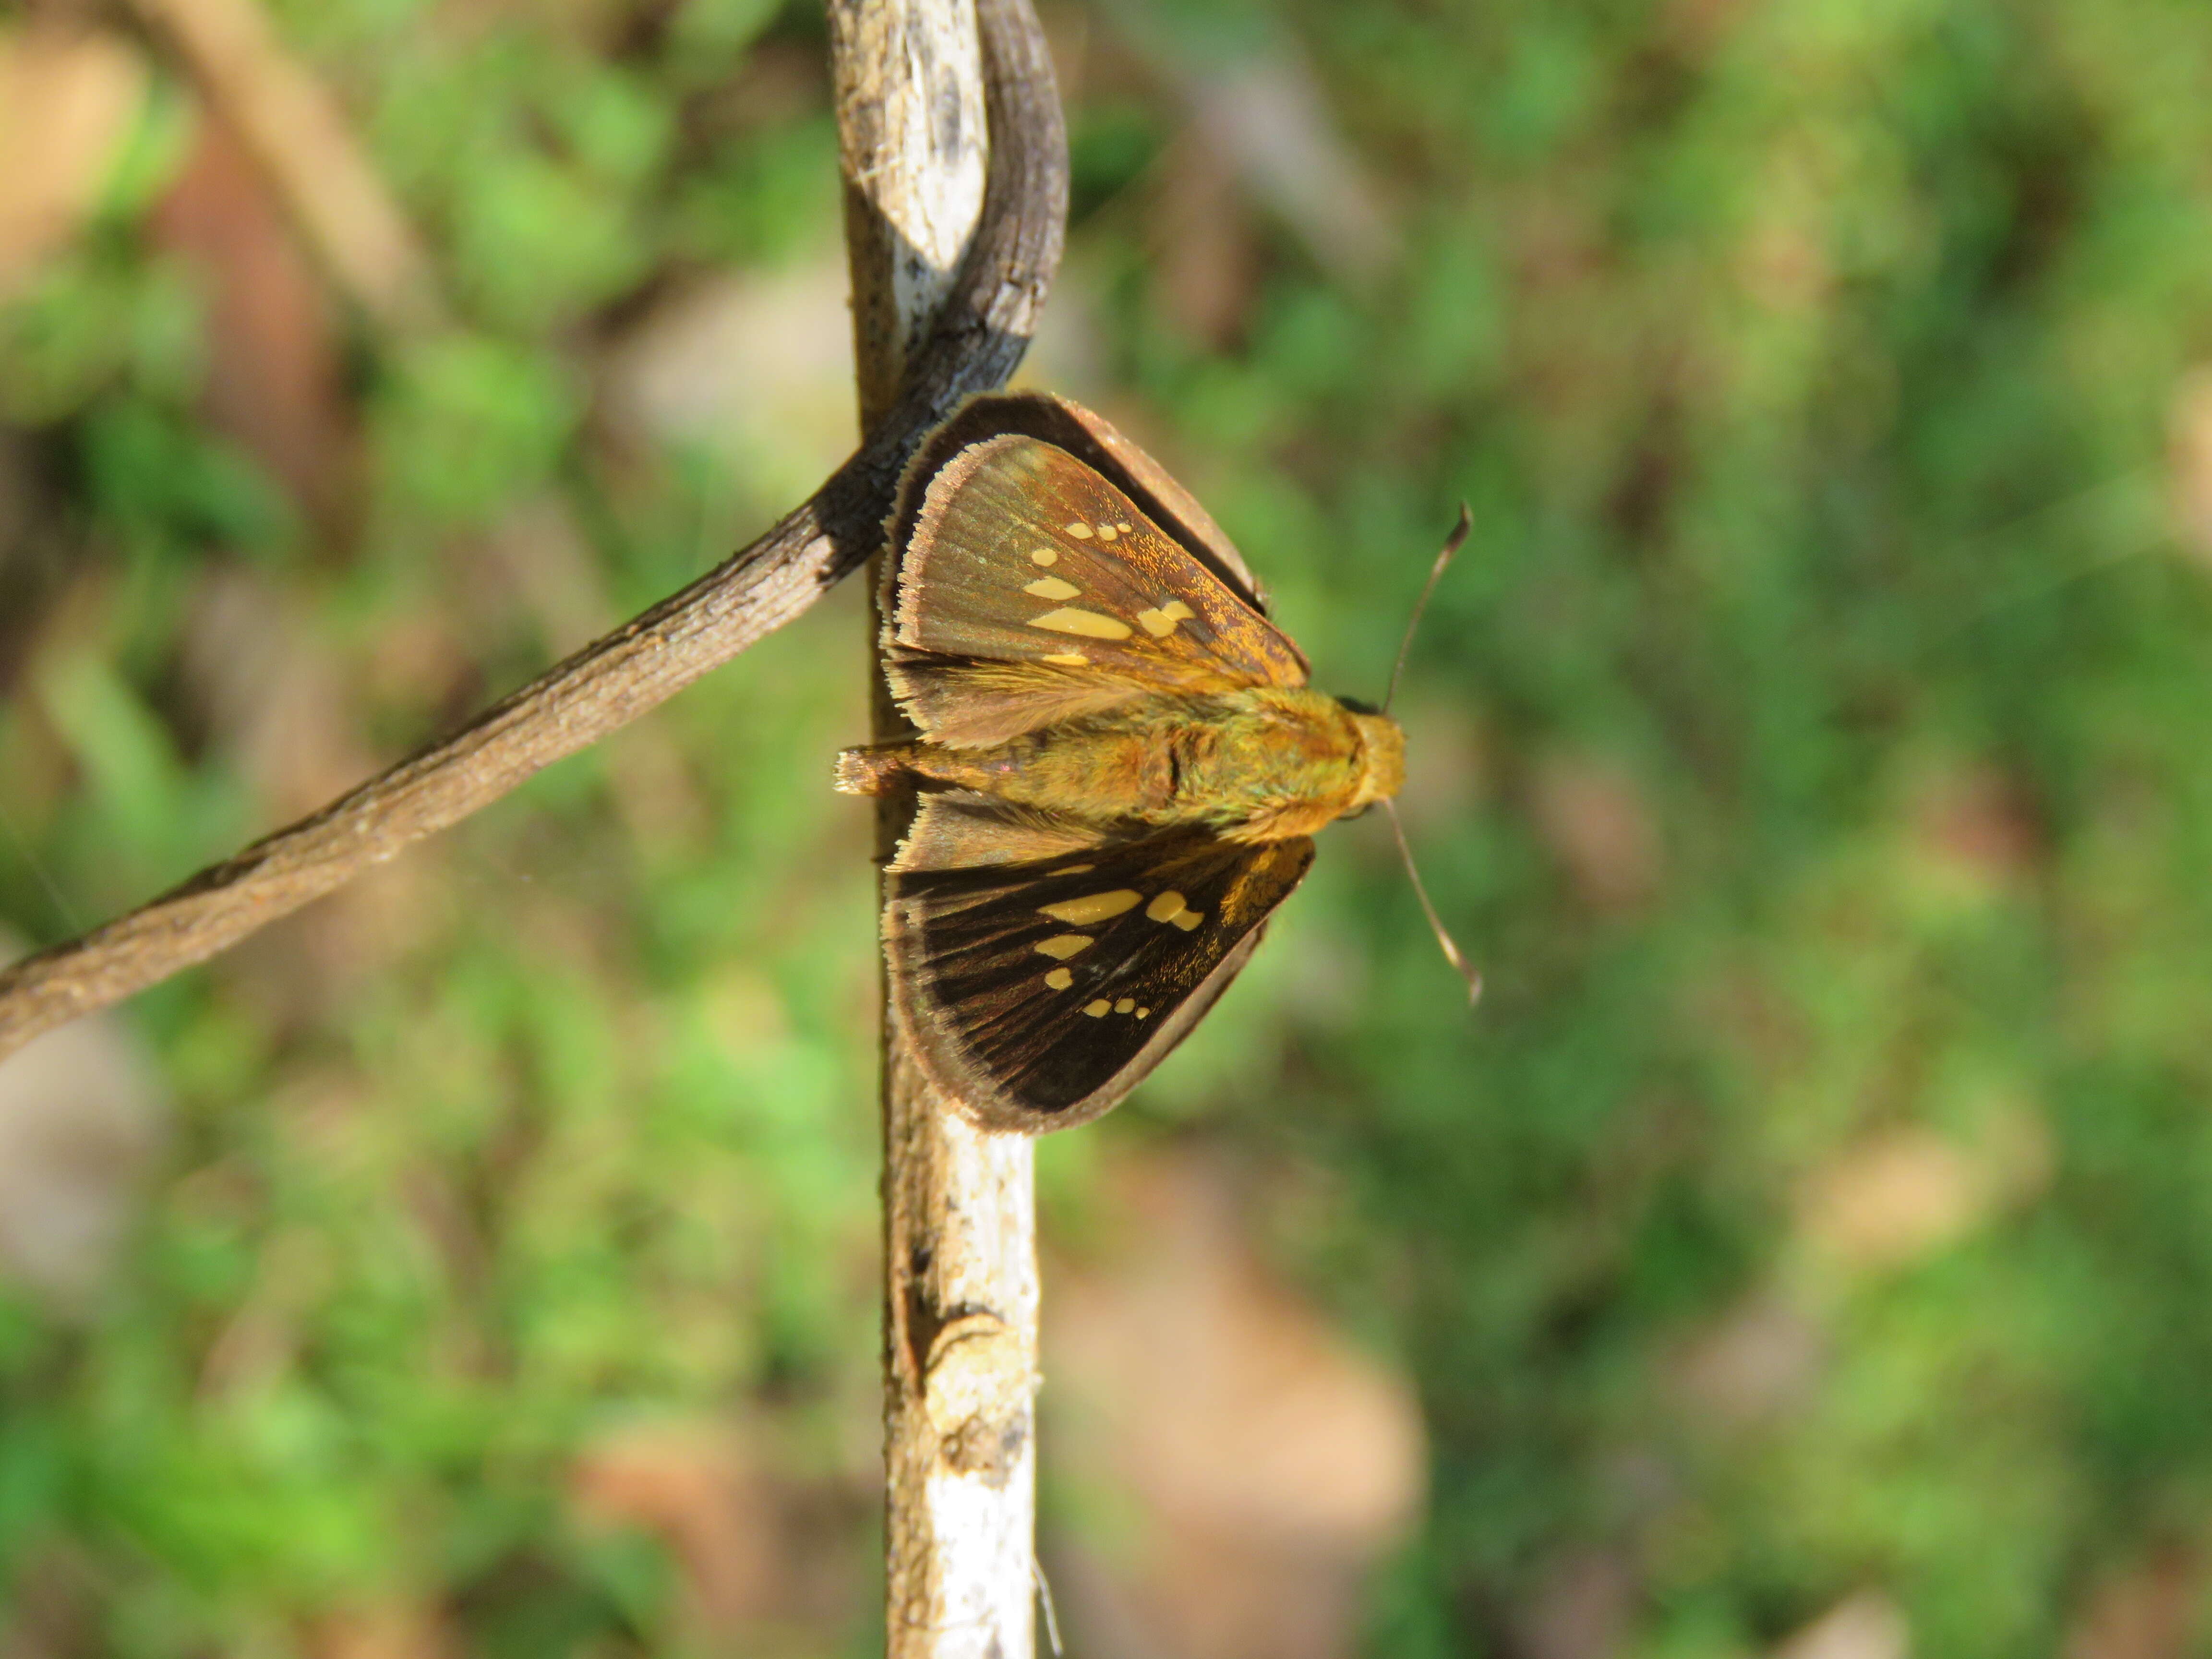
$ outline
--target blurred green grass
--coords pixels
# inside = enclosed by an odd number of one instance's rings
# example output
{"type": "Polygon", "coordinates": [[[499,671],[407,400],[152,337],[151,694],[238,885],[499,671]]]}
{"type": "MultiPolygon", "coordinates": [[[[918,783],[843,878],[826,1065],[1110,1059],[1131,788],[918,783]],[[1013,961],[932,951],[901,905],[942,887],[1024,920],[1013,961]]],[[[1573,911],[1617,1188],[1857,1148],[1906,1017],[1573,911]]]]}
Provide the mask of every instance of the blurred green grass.
{"type": "MultiPolygon", "coordinates": [[[[1930,1656],[2087,1655],[2101,1597],[2205,1548],[2212,1520],[2212,988],[2207,559],[2166,509],[2212,459],[2172,436],[2187,376],[2212,350],[2212,13],[2171,0],[1196,4],[1052,11],[1072,107],[1079,217],[1041,375],[1107,410],[1177,469],[1251,556],[1330,688],[1374,694],[1429,555],[1464,497],[1477,529],[1414,647],[1408,819],[1437,901],[1489,979],[1471,1020],[1373,823],[1341,830],[1245,984],[1101,1138],[1210,1138],[1260,1170],[1324,1174],[1332,1201],[1285,1212],[1277,1255],[1419,1382],[1433,1443],[1430,1513],[1371,1597],[1370,1651],[1541,1658],[1530,1613],[1578,1562],[1610,1562],[1626,1584],[1604,1651],[1689,1659],[1759,1653],[1854,1593],[1889,1597],[1930,1656]],[[1221,161],[1222,88],[1251,64],[1310,69],[1328,140],[1357,159],[1373,246],[1221,161]]],[[[69,1589],[66,1653],[306,1652],[327,1609],[441,1595],[485,1653],[680,1650],[666,1561],[573,1518],[577,1455],[624,1424],[731,1408],[771,1413],[793,1473],[867,1489],[875,1358],[871,904],[864,825],[826,792],[827,757],[863,726],[861,612],[846,592],[608,746],[556,769],[346,901],[132,1008],[177,1096],[175,1131],[112,1291],[65,1316],[23,1295],[0,1314],[0,1570],[69,1589]]],[[[198,139],[185,93],[159,79],[118,185],[0,313],[0,459],[19,511],[0,550],[0,917],[43,939],[131,903],[287,814],[288,754],[337,767],[403,751],[574,641],[489,544],[549,501],[578,529],[586,605],[626,615],[768,520],[837,434],[750,453],[623,414],[641,331],[723,271],[833,281],[838,215],[817,18],[742,0],[552,8],[321,0],[276,8],[288,36],[333,82],[453,288],[464,331],[415,344],[323,324],[352,493],[336,531],[210,403],[227,344],[200,269],[161,228],[198,139]],[[258,736],[237,707],[265,684],[312,712],[309,738],[258,736]],[[289,657],[222,665],[274,631],[289,657]]],[[[824,1640],[868,1651],[876,1614],[862,1596],[824,1640]]],[[[1052,1147],[1047,1189],[1080,1191],[1087,1153],[1052,1147]]],[[[2172,1653],[2202,1652],[2191,1577],[2172,1653]]]]}

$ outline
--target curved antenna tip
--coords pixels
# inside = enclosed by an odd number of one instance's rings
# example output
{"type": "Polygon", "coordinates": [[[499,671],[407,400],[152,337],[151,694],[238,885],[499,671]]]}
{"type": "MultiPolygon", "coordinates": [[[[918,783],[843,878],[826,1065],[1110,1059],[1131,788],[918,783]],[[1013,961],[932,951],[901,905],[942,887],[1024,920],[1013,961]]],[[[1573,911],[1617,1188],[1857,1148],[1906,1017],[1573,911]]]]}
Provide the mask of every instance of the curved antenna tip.
{"type": "Polygon", "coordinates": [[[1386,714],[1395,698],[1395,690],[1405,667],[1418,625],[1443,573],[1470,534],[1473,522],[1470,507],[1464,500],[1460,503],[1458,520],[1437,557],[1409,619],[1394,666],[1381,709],[1386,714]]]}
{"type": "Polygon", "coordinates": [[[1418,872],[1402,823],[1394,801],[1385,796],[1381,802],[1388,813],[1402,860],[1423,912],[1447,961],[1464,978],[1468,987],[1468,1006],[1471,1010],[1479,1000],[1484,983],[1481,973],[1468,962],[1459,947],[1445,928],[1418,872]]]}

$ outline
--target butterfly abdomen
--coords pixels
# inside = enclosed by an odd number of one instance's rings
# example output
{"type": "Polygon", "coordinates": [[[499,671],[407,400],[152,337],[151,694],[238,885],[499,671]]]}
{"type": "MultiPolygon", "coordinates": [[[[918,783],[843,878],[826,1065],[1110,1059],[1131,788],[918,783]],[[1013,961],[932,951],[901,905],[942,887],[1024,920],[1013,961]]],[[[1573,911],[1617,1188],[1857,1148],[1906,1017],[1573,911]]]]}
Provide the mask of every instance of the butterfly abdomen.
{"type": "Polygon", "coordinates": [[[1309,834],[1360,805],[1375,773],[1363,724],[1377,717],[1355,716],[1333,699],[1305,689],[1265,688],[1226,693],[1146,696],[1105,713],[1048,726],[1003,744],[965,749],[924,742],[845,752],[839,761],[838,787],[852,793],[882,793],[900,773],[997,797],[1011,803],[1095,823],[1127,822],[1207,829],[1238,840],[1265,841],[1309,834]]]}
{"type": "Polygon", "coordinates": [[[842,750],[836,759],[832,786],[840,793],[871,796],[889,793],[898,778],[909,769],[907,755],[909,745],[886,745],[842,750]]]}

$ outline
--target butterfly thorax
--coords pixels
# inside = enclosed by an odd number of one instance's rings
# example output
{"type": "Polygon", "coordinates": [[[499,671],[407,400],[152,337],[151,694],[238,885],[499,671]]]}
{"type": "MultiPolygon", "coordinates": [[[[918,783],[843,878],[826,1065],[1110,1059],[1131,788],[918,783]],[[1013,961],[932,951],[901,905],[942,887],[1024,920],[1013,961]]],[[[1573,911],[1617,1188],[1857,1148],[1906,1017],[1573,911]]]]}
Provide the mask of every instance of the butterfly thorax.
{"type": "Polygon", "coordinates": [[[1008,803],[1083,819],[1207,828],[1234,840],[1267,841],[1308,834],[1398,789],[1403,778],[1402,734],[1388,717],[1352,711],[1330,696],[1304,688],[1266,687],[1206,694],[1147,696],[1100,714],[1048,726],[1002,744],[963,750],[922,742],[896,751],[900,768],[945,782],[990,793],[1008,803]]]}

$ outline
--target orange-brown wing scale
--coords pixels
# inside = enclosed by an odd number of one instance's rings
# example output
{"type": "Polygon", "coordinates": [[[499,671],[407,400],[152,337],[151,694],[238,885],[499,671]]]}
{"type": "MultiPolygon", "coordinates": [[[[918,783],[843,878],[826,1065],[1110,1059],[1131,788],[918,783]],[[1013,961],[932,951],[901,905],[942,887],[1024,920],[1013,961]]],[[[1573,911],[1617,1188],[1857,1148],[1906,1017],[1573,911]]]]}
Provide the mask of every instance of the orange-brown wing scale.
{"type": "Polygon", "coordinates": [[[927,737],[951,744],[988,743],[1150,692],[1199,692],[1255,685],[1303,686],[1306,665],[1295,647],[1248,600],[1155,524],[1105,477],[1058,447],[1029,436],[1005,435],[962,449],[933,477],[905,546],[896,549],[886,597],[886,671],[903,709],[927,737]]]}

